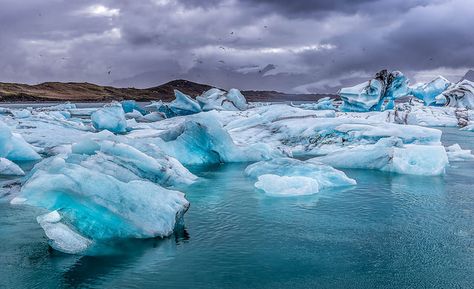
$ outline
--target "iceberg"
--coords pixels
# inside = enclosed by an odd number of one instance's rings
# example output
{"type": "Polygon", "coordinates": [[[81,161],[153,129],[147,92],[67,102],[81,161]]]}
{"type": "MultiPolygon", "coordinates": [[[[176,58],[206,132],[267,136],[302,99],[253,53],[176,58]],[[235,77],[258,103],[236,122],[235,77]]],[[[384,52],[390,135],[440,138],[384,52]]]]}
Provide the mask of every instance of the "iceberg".
{"type": "Polygon", "coordinates": [[[140,114],[145,115],[146,113],[146,111],[139,106],[136,102],[135,100],[125,100],[121,102],[122,107],[125,113],[131,113],[134,111],[138,111],[140,114]]]}
{"type": "Polygon", "coordinates": [[[449,161],[459,161],[474,160],[474,155],[471,154],[471,150],[465,150],[461,148],[459,144],[458,145],[457,143],[450,146],[446,147],[446,151],[448,156],[449,161]]]}
{"type": "Polygon", "coordinates": [[[257,161],[271,158],[274,152],[268,145],[258,143],[245,146],[239,146],[234,143],[232,138],[219,121],[215,112],[209,112],[203,113],[187,118],[181,125],[172,128],[161,134],[161,138],[154,140],[155,144],[163,150],[167,154],[179,160],[181,163],[190,165],[203,164],[210,164],[230,162],[236,162],[257,161]]]}
{"type": "Polygon", "coordinates": [[[333,103],[333,99],[332,99],[329,97],[324,97],[320,99],[315,103],[306,103],[296,106],[303,109],[314,110],[334,110],[336,109],[333,103]]]}
{"type": "MultiPolygon", "coordinates": [[[[198,103],[189,96],[183,93],[178,90],[174,90],[175,96],[176,99],[170,103],[168,107],[174,115],[188,115],[197,113],[202,111],[201,108],[198,103]]],[[[170,117],[172,116],[167,116],[170,117]]]]}
{"type": "Polygon", "coordinates": [[[435,101],[436,99],[436,104],[446,106],[459,108],[474,109],[474,83],[468,80],[464,80],[459,82],[452,86],[441,94],[435,97],[435,101]]]}
{"type": "Polygon", "coordinates": [[[25,175],[24,171],[17,165],[9,160],[4,158],[0,158],[0,175],[7,175],[20,176],[25,175]]]}
{"type": "Polygon", "coordinates": [[[92,113],[91,117],[92,123],[94,128],[98,130],[108,130],[114,133],[125,133],[127,130],[127,124],[124,111],[119,103],[113,103],[106,106],[92,113]]]}
{"type": "Polygon", "coordinates": [[[428,106],[436,103],[436,97],[446,90],[451,84],[451,82],[442,76],[439,76],[427,83],[417,85],[411,88],[410,93],[412,95],[419,99],[423,100],[424,104],[428,106]]]}
{"type": "Polygon", "coordinates": [[[218,110],[223,110],[236,111],[240,110],[242,111],[247,109],[248,105],[246,100],[239,90],[235,89],[231,89],[227,92],[214,88],[207,91],[200,96],[196,97],[196,99],[201,107],[203,111],[218,110]]]}
{"type": "Polygon", "coordinates": [[[396,137],[381,138],[377,143],[355,146],[351,148],[343,150],[337,150],[326,155],[311,159],[319,161],[337,168],[371,169],[392,172],[402,174],[410,174],[417,175],[434,176],[443,174],[448,163],[448,157],[445,148],[441,145],[405,145],[401,139],[396,137]]]}
{"type": "Polygon", "coordinates": [[[376,74],[375,78],[366,82],[357,85],[352,87],[342,88],[338,94],[344,102],[340,110],[347,111],[364,112],[366,111],[381,110],[385,100],[389,100],[385,108],[386,109],[393,107],[393,100],[400,97],[407,95],[409,91],[407,78],[399,71],[393,71],[389,73],[387,70],[382,70],[376,74]]]}
{"type": "Polygon", "coordinates": [[[11,110],[11,112],[15,118],[27,118],[31,116],[32,115],[30,110],[26,109],[22,109],[20,110],[11,110]]]}
{"type": "Polygon", "coordinates": [[[278,196],[282,196],[305,195],[318,193],[320,190],[334,187],[355,185],[356,181],[347,177],[344,172],[340,171],[322,163],[315,161],[302,161],[290,158],[277,158],[269,161],[261,161],[248,166],[245,171],[245,175],[255,178],[259,178],[254,187],[262,190],[268,194],[278,196]]]}
{"type": "Polygon", "coordinates": [[[51,246],[55,249],[66,253],[81,254],[94,254],[93,250],[94,244],[105,243],[118,239],[131,238],[148,238],[169,236],[178,227],[182,225],[182,217],[189,207],[189,203],[185,198],[183,193],[167,189],[148,181],[141,180],[121,181],[98,170],[93,170],[75,163],[71,163],[66,159],[59,157],[43,160],[32,170],[30,178],[22,187],[18,196],[12,200],[12,204],[26,204],[47,209],[51,212],[39,217],[38,221],[44,230],[51,246]]]}
{"type": "Polygon", "coordinates": [[[5,158],[11,161],[32,161],[41,159],[41,157],[31,145],[25,141],[21,135],[16,133],[13,133],[7,125],[0,120],[0,157],[5,158]]]}

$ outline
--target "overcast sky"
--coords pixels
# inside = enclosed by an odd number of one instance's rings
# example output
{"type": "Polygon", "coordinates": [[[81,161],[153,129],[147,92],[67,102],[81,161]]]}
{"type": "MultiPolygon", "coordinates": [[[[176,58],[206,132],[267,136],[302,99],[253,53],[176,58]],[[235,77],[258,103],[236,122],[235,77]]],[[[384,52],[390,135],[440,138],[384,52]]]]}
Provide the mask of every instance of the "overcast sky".
{"type": "Polygon", "coordinates": [[[173,79],[184,78],[226,88],[234,87],[242,89],[271,89],[290,92],[332,92],[342,85],[353,84],[372,75],[381,68],[400,70],[409,76],[412,82],[426,81],[440,74],[454,81],[474,66],[474,6],[472,0],[350,0],[291,1],[286,0],[141,0],[104,1],[34,0],[0,0],[0,82],[88,81],[93,83],[143,87],[154,86],[173,79]]]}

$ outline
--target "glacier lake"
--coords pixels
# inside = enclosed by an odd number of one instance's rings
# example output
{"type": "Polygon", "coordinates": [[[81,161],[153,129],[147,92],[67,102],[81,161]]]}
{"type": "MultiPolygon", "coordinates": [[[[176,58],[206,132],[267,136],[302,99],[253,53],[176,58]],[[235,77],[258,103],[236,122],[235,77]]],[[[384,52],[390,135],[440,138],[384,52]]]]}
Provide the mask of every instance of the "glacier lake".
{"type": "MultiPolygon", "coordinates": [[[[191,206],[185,217],[185,230],[164,239],[132,240],[116,244],[116,249],[99,256],[81,256],[64,254],[49,248],[46,236],[36,220],[40,210],[25,206],[12,206],[6,198],[0,200],[0,288],[438,288],[472,288],[474,280],[474,186],[472,181],[474,161],[450,162],[445,175],[431,177],[396,174],[372,170],[343,169],[347,176],[357,180],[357,186],[334,190],[325,190],[313,195],[281,198],[268,196],[254,188],[254,182],[242,174],[248,163],[229,164],[190,168],[200,179],[184,191],[191,206]]],[[[443,128],[443,145],[458,143],[465,149],[474,149],[474,133],[452,128],[443,128]]]]}

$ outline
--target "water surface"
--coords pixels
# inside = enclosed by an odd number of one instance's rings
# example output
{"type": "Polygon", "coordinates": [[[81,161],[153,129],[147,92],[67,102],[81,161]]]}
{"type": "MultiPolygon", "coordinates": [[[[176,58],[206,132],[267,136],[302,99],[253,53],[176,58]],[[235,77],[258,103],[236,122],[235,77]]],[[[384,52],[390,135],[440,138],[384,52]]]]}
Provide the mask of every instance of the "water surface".
{"type": "MultiPolygon", "coordinates": [[[[37,209],[21,206],[12,206],[0,199],[0,288],[365,288],[474,288],[474,187],[473,176],[474,162],[453,162],[444,177],[421,177],[362,170],[345,170],[349,177],[357,179],[357,187],[336,191],[325,191],[313,196],[282,198],[269,197],[253,189],[253,181],[243,176],[244,164],[231,164],[195,169],[202,180],[185,191],[192,206],[185,217],[186,231],[176,236],[162,240],[127,241],[117,246],[122,253],[95,257],[70,256],[50,250],[43,232],[36,222],[37,209]]],[[[444,130],[443,140],[445,144],[459,143],[463,148],[474,149],[474,133],[450,128],[444,130]]]]}

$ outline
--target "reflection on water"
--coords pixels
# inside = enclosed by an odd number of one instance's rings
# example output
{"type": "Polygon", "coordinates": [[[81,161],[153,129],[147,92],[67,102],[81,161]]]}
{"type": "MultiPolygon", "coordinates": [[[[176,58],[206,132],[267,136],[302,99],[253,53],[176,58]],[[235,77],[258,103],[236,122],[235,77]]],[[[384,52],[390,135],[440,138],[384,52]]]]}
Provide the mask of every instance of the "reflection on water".
{"type": "MultiPolygon", "coordinates": [[[[70,256],[49,250],[43,233],[35,221],[36,212],[33,208],[13,207],[4,201],[0,201],[0,288],[277,288],[471,288],[474,281],[474,188],[472,180],[473,162],[452,163],[445,177],[426,177],[399,175],[376,171],[346,170],[348,176],[357,180],[358,186],[341,190],[324,191],[312,196],[273,198],[254,190],[252,181],[242,175],[246,164],[234,164],[192,168],[201,178],[199,182],[181,190],[186,192],[192,206],[185,217],[186,230],[171,238],[161,239],[124,241],[103,249],[104,255],[92,257],[70,256]]],[[[465,148],[474,149],[471,138],[474,134],[446,128],[446,144],[459,143],[465,148]]]]}

